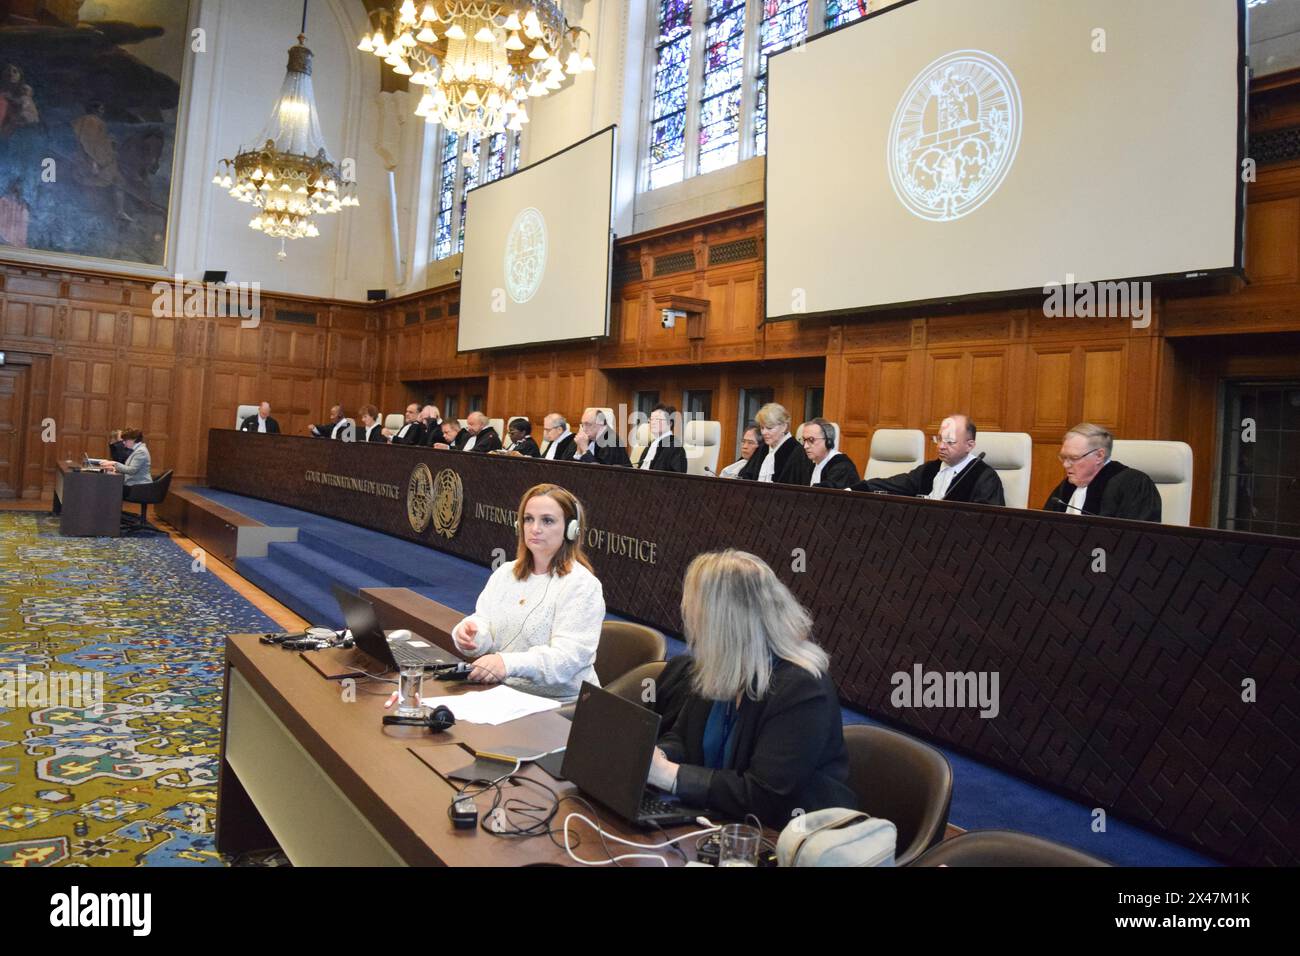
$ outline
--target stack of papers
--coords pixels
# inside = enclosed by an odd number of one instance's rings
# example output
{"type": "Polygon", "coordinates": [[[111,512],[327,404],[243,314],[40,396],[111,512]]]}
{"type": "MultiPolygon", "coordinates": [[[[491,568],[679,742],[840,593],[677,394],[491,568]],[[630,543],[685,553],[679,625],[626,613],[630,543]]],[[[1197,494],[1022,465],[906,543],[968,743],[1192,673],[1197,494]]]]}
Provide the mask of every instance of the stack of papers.
{"type": "Polygon", "coordinates": [[[457,721],[482,724],[497,725],[526,716],[560,708],[560,701],[522,692],[505,685],[499,685],[490,689],[456,696],[422,697],[422,704],[432,707],[443,705],[451,710],[457,721]]]}

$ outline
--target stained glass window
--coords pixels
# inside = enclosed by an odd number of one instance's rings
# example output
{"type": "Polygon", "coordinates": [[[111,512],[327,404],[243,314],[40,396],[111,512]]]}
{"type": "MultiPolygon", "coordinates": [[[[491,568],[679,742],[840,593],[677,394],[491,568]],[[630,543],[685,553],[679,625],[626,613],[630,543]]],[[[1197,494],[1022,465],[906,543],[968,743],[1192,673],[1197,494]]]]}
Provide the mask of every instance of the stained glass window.
{"type": "Polygon", "coordinates": [[[705,28],[703,83],[699,119],[699,172],[706,172],[736,163],[739,157],[739,136],[742,92],[745,20],[745,0],[710,0],[705,28]]]}
{"type": "Polygon", "coordinates": [[[829,30],[860,19],[869,12],[870,0],[825,0],[825,28],[829,30]]]}
{"type": "Polygon", "coordinates": [[[763,0],[763,15],[759,30],[759,62],[756,80],[757,92],[755,119],[755,155],[763,155],[766,151],[766,119],[767,103],[766,88],[769,57],[803,40],[807,34],[807,0],[763,0]]]}
{"type": "Polygon", "coordinates": [[[436,219],[434,243],[434,259],[442,259],[452,254],[452,219],[457,179],[460,169],[458,157],[458,137],[456,133],[445,130],[440,158],[438,197],[438,211],[436,219]]]}
{"type": "Polygon", "coordinates": [[[477,185],[493,181],[516,170],[519,166],[520,146],[519,133],[513,132],[492,134],[484,144],[480,144],[478,137],[472,136],[465,140],[454,132],[443,130],[439,157],[437,208],[433,244],[433,257],[440,260],[463,250],[467,193],[477,185]],[[463,155],[467,144],[472,161],[466,167],[463,155]]]}
{"type": "Polygon", "coordinates": [[[654,188],[681,180],[684,176],[685,144],[685,127],[690,69],[692,25],[692,3],[688,0],[659,0],[658,30],[654,51],[654,82],[652,100],[650,138],[650,187],[654,188]]]}

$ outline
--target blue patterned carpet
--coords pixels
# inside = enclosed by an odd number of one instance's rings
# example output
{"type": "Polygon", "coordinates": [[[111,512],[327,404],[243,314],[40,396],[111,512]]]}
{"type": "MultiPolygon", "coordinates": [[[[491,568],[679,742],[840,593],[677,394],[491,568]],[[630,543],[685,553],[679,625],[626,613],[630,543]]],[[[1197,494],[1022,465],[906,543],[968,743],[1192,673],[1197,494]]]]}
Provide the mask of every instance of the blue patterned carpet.
{"type": "Polygon", "coordinates": [[[99,866],[226,865],[213,846],[219,746],[224,639],[227,634],[275,629],[275,624],[164,536],[106,539],[59,537],[56,520],[37,513],[0,511],[0,866],[94,865],[99,866]],[[64,685],[61,699],[39,695],[55,674],[81,683],[64,685]],[[75,685],[86,690],[79,699],[67,693],[75,685]]]}

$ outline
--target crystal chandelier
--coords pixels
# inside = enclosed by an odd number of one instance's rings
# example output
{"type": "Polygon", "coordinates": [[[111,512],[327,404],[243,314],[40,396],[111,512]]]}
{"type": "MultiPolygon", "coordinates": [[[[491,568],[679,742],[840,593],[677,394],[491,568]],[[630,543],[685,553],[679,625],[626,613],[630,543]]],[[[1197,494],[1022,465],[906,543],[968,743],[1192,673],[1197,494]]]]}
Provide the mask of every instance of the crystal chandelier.
{"type": "Polygon", "coordinates": [[[565,76],[594,71],[587,30],[570,25],[554,0],[496,0],[443,0],[423,3],[418,9],[414,0],[405,0],[375,12],[377,29],[362,38],[357,49],[379,57],[412,84],[427,88],[414,113],[455,132],[483,135],[521,129],[529,120],[524,102],[529,98],[545,96],[562,85],[565,76]]]}
{"type": "Polygon", "coordinates": [[[248,226],[282,241],[278,258],[285,259],[284,240],[319,236],[313,217],[360,205],[355,195],[355,182],[342,182],[338,167],[327,155],[316,109],[311,78],[313,53],[305,46],[307,4],[304,0],[302,29],[296,46],[289,48],[287,73],[270,118],[258,141],[263,145],[240,149],[234,159],[222,159],[212,183],[226,189],[236,200],[254,205],[258,211],[248,226]]]}

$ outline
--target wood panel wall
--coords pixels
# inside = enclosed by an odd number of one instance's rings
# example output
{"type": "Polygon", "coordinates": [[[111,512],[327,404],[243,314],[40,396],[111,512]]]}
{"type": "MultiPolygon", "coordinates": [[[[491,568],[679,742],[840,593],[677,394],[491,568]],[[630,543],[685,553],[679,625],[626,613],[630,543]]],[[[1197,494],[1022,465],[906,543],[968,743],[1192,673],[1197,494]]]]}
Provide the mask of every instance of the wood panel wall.
{"type": "Polygon", "coordinates": [[[1210,523],[1217,444],[1217,394],[1223,380],[1300,373],[1300,146],[1300,71],[1269,77],[1252,88],[1251,138],[1261,155],[1258,180],[1248,188],[1246,280],[1168,288],[1157,300],[1150,327],[1136,330],[1127,320],[1048,319],[1037,301],[763,324],[763,210],[753,206],[619,240],[615,248],[610,338],[602,342],[458,354],[459,291],[454,285],[374,305],[264,295],[264,321],[252,330],[225,318],[153,316],[150,282],[115,275],[0,263],[0,346],[13,362],[30,364],[21,493],[29,498],[50,491],[55,458],[102,453],[108,429],[131,424],[145,429],[155,462],[187,481],[204,476],[207,427],[233,425],[236,405],[268,398],[283,428],[299,433],[337,400],[352,408],[373,400],[389,413],[428,393],[467,395],[486,381],[487,411],[494,417],[526,415],[537,424],[551,410],[576,420],[585,406],[631,406],[636,390],[655,389],[676,405],[684,389],[709,389],[726,446],[736,431],[740,388],[767,384],[799,419],[805,387],[825,385],[825,415],[844,427],[843,450],[862,465],[876,427],[934,429],[950,411],[968,411],[982,430],[1028,431],[1035,443],[1031,503],[1042,502],[1061,476],[1055,454],[1065,428],[1081,420],[1098,421],[1122,437],[1184,439],[1195,449],[1194,524],[1210,523]],[[703,320],[662,328],[659,309],[675,296],[707,302],[703,320]],[[42,444],[40,422],[50,416],[58,423],[58,443],[42,444]],[[301,325],[276,319],[279,311],[309,312],[317,324],[301,325]]]}

